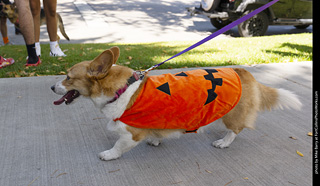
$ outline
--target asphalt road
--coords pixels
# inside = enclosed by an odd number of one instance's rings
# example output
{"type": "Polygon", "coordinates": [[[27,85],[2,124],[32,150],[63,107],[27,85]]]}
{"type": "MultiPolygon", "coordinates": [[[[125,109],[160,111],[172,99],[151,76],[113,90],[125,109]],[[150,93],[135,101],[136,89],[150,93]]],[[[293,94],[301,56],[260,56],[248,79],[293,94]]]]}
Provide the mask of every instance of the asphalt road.
{"type": "MultiPolygon", "coordinates": [[[[200,15],[191,17],[185,9],[187,7],[199,6],[200,1],[190,0],[179,0],[175,1],[165,0],[138,0],[132,1],[110,0],[59,0],[57,10],[61,15],[64,21],[65,29],[71,40],[71,41],[65,40],[59,32],[61,39],[60,43],[103,43],[107,42],[126,43],[154,42],[163,41],[168,41],[199,40],[218,30],[212,26],[208,18],[200,15]]],[[[297,33],[312,32],[312,26],[306,29],[299,30],[292,26],[270,26],[266,35],[289,34],[297,33]]],[[[15,36],[14,32],[14,28],[12,24],[8,22],[9,36],[10,40],[16,44],[25,44],[22,35],[15,36]]],[[[236,27],[216,38],[240,37],[236,27]]],[[[45,25],[42,25],[40,40],[43,43],[48,43],[49,41],[45,25]]]]}

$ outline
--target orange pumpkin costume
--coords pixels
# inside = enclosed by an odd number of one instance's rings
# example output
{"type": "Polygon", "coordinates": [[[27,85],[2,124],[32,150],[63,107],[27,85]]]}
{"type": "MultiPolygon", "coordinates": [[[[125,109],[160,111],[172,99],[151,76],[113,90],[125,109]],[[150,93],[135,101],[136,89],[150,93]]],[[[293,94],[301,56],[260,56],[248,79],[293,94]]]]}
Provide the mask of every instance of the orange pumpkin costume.
{"type": "Polygon", "coordinates": [[[121,121],[131,126],[139,128],[160,129],[186,129],[187,132],[194,132],[200,127],[209,124],[225,115],[239,102],[241,95],[241,82],[237,73],[232,68],[223,68],[219,69],[202,69],[172,74],[165,74],[157,76],[150,76],[138,96],[132,107],[125,111],[121,117],[116,119],[121,121]]]}

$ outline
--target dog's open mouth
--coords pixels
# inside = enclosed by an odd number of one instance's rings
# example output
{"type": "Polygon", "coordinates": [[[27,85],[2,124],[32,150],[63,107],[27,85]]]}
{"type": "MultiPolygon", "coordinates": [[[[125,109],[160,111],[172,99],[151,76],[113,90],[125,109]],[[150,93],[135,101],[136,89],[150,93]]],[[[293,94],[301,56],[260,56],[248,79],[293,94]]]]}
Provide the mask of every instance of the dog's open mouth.
{"type": "Polygon", "coordinates": [[[59,105],[63,103],[64,101],[66,105],[71,104],[69,103],[73,102],[73,100],[80,96],[80,93],[76,90],[70,90],[72,91],[68,91],[63,97],[56,101],[54,101],[55,106],[56,105],[59,105]]]}

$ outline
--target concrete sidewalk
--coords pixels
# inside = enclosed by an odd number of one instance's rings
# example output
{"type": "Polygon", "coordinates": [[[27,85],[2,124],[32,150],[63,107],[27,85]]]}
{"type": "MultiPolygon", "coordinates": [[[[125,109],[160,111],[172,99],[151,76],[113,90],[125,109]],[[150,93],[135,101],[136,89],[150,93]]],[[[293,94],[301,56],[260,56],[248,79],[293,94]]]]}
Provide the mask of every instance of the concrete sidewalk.
{"type": "MultiPolygon", "coordinates": [[[[102,151],[111,148],[117,139],[117,135],[106,130],[106,123],[109,122],[93,105],[89,100],[84,99],[70,106],[63,105],[59,106],[53,105],[53,101],[59,97],[50,90],[51,85],[65,77],[56,76],[21,78],[0,78],[0,142],[1,146],[0,155],[0,185],[7,186],[92,186],[99,186],[103,185],[114,186],[124,185],[137,186],[187,185],[204,186],[239,186],[280,185],[297,186],[312,185],[312,138],[306,134],[312,130],[312,96],[311,92],[312,72],[312,62],[302,62],[298,63],[268,64],[252,66],[242,66],[251,72],[259,82],[277,88],[283,88],[295,92],[303,103],[303,107],[301,111],[288,110],[267,112],[263,113],[258,117],[256,130],[244,130],[228,149],[217,149],[211,146],[211,142],[224,136],[224,132],[215,127],[206,134],[185,134],[179,139],[167,139],[158,147],[152,147],[143,143],[127,153],[117,160],[107,162],[99,160],[97,154],[102,151]],[[304,157],[297,155],[296,150],[303,153],[304,157]]],[[[172,73],[189,69],[174,69],[172,70],[155,70],[151,74],[172,73]]]]}

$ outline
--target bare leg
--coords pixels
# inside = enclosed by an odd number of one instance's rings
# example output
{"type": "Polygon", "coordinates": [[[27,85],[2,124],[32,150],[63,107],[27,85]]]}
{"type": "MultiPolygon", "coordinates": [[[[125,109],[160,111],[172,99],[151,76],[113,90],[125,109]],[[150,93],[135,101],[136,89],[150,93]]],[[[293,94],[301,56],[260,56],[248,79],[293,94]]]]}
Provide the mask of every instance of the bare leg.
{"type": "Polygon", "coordinates": [[[57,41],[57,25],[56,14],[57,0],[43,0],[44,9],[46,17],[47,29],[49,35],[50,41],[57,41]]]}
{"type": "Polygon", "coordinates": [[[7,33],[7,28],[6,17],[0,17],[0,30],[2,35],[3,41],[5,45],[9,44],[9,39],[7,33]]]}
{"type": "Polygon", "coordinates": [[[40,10],[41,12],[40,0],[30,0],[30,5],[33,18],[34,25],[35,41],[35,42],[39,42],[40,32],[40,10]]]}
{"type": "Polygon", "coordinates": [[[43,0],[44,6],[45,16],[46,14],[47,30],[49,35],[50,41],[50,56],[54,57],[59,56],[66,56],[62,51],[59,46],[57,39],[58,39],[57,32],[57,23],[56,14],[57,0],[43,0]]]}
{"type": "Polygon", "coordinates": [[[30,5],[33,18],[34,25],[35,39],[35,47],[37,55],[37,56],[41,56],[41,49],[39,40],[40,38],[40,17],[41,7],[40,0],[30,0],[30,5]]]}
{"type": "Polygon", "coordinates": [[[26,66],[38,66],[41,62],[40,58],[37,56],[35,48],[35,36],[33,19],[31,11],[30,6],[29,0],[16,0],[16,5],[18,9],[19,15],[20,29],[23,35],[26,45],[28,54],[28,58],[26,66]]]}
{"type": "Polygon", "coordinates": [[[16,5],[18,9],[19,13],[19,17],[20,29],[23,35],[25,41],[27,45],[34,44],[35,42],[34,26],[32,14],[30,8],[29,0],[16,0],[16,5]]]}
{"type": "Polygon", "coordinates": [[[6,19],[8,18],[4,17],[0,17],[0,29],[2,36],[3,37],[7,37],[8,36],[7,33],[7,28],[6,19]]]}

